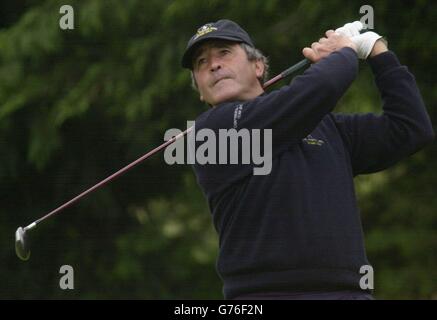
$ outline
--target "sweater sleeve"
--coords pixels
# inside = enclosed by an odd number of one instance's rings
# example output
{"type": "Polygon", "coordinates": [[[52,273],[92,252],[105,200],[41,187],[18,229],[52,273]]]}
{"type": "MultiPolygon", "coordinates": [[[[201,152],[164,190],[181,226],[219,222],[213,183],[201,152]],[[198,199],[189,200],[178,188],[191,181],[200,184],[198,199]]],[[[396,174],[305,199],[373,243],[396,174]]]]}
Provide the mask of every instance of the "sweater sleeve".
{"type": "Polygon", "coordinates": [[[206,127],[213,129],[223,128],[248,129],[272,129],[273,146],[285,143],[288,144],[299,141],[312,131],[326,114],[330,112],[355,78],[358,71],[358,61],[355,51],[350,48],[344,48],[315,63],[301,75],[296,77],[291,84],[285,86],[280,89],[248,101],[233,103],[225,103],[214,108],[208,115],[206,127]]]}
{"type": "Polygon", "coordinates": [[[368,60],[374,74],[376,84],[383,102],[383,115],[370,114],[332,114],[338,128],[349,151],[354,175],[376,172],[386,168],[403,158],[416,152],[434,139],[434,133],[430,119],[414,78],[405,66],[401,66],[394,52],[388,51],[368,60]]]}

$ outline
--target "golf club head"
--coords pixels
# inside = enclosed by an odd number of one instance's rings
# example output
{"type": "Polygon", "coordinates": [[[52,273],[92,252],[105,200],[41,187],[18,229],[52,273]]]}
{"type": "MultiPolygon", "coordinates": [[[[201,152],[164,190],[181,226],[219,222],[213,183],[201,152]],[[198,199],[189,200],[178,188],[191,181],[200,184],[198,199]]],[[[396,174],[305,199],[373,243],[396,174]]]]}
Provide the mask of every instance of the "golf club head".
{"type": "Polygon", "coordinates": [[[16,230],[15,237],[15,247],[16,253],[19,258],[24,261],[28,260],[30,256],[30,251],[26,238],[26,231],[21,227],[20,227],[16,230]]]}

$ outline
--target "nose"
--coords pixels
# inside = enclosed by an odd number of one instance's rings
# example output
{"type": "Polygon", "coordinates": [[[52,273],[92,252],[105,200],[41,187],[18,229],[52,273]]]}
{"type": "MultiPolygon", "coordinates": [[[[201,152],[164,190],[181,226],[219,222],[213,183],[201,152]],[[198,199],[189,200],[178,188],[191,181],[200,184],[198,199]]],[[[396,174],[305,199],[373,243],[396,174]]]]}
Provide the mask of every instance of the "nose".
{"type": "Polygon", "coordinates": [[[222,64],[220,58],[212,56],[210,62],[210,71],[212,72],[216,71],[220,69],[222,64]]]}

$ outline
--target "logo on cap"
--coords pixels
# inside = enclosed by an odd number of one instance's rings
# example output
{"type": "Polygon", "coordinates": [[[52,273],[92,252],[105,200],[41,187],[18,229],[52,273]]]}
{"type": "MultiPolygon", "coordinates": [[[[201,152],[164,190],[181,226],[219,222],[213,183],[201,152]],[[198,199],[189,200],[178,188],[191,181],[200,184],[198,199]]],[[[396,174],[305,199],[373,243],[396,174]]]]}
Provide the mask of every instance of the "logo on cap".
{"type": "Polygon", "coordinates": [[[201,27],[198,29],[196,34],[193,40],[197,39],[197,38],[206,34],[213,31],[217,30],[217,28],[212,26],[211,22],[210,24],[206,24],[201,27]]]}

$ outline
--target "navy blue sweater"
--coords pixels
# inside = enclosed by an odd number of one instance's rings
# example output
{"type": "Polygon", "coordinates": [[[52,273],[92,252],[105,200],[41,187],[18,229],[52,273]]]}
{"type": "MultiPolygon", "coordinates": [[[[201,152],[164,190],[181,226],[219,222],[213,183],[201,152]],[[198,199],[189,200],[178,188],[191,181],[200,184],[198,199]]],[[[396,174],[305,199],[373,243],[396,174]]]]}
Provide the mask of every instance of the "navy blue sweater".
{"type": "Polygon", "coordinates": [[[273,156],[271,173],[267,175],[253,175],[253,164],[197,164],[193,166],[198,182],[207,198],[219,239],[218,274],[223,280],[225,298],[231,299],[239,295],[260,292],[292,292],[352,289],[359,289],[360,267],[369,263],[366,257],[359,211],[354,190],[353,177],[360,174],[375,172],[386,168],[402,158],[419,150],[434,138],[432,126],[414,79],[405,66],[401,66],[393,52],[386,52],[369,60],[383,103],[383,115],[330,113],[357,75],[358,61],[355,52],[349,48],[344,48],[315,63],[289,85],[249,101],[239,101],[221,104],[201,114],[196,121],[196,131],[206,127],[213,130],[233,128],[272,129],[273,156]],[[241,115],[235,124],[235,108],[241,108],[241,115]]]}

